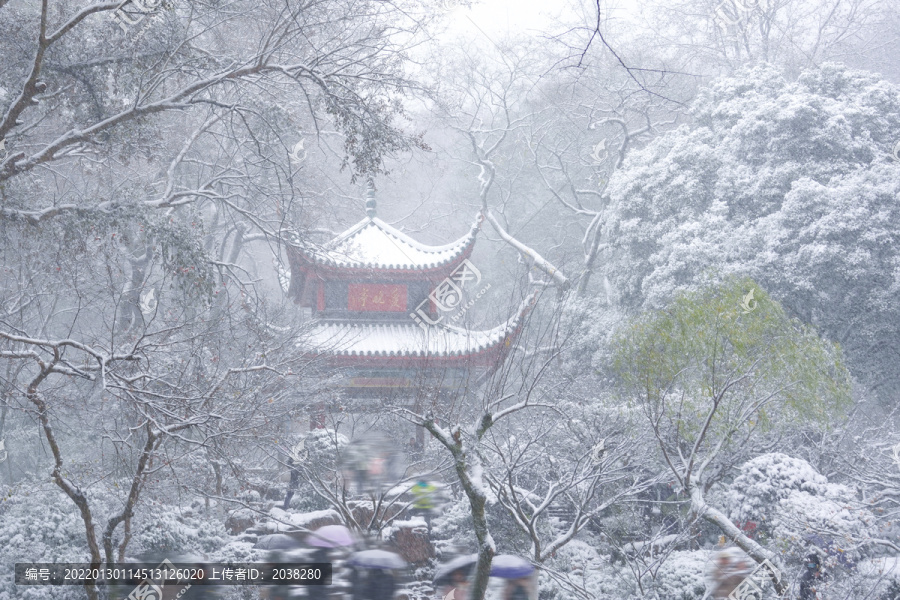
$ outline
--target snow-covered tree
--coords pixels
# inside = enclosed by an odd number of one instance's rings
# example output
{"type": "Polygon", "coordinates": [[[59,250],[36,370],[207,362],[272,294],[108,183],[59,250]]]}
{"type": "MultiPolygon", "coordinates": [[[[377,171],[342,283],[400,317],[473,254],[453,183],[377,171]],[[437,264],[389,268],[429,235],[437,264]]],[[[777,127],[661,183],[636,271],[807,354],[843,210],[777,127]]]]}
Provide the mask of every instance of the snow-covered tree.
{"type": "Polygon", "coordinates": [[[873,74],[827,64],[789,82],[773,67],[758,67],[716,82],[700,94],[692,109],[693,125],[686,125],[631,153],[609,183],[610,204],[603,217],[615,258],[609,275],[621,302],[626,308],[659,307],[670,301],[675,291],[703,283],[709,271],[749,274],[795,315],[818,328],[822,335],[840,344],[857,379],[888,397],[898,389],[900,373],[896,359],[900,305],[900,283],[896,278],[900,240],[896,224],[900,218],[896,201],[900,188],[900,165],[891,154],[900,137],[900,90],[873,74]]]}
{"type": "Polygon", "coordinates": [[[865,549],[876,534],[874,514],[860,502],[855,491],[845,485],[831,483],[807,462],[781,453],[771,453],[755,457],[739,467],[739,474],[729,485],[724,497],[724,510],[735,523],[755,522],[757,539],[767,538],[767,543],[774,545],[795,560],[801,560],[809,547],[818,540],[821,552],[841,557],[843,562],[860,559],[860,549],[865,549]]]}
{"type": "Polygon", "coordinates": [[[125,559],[136,513],[155,492],[170,499],[187,490],[226,503],[249,482],[251,465],[276,447],[282,424],[294,417],[303,395],[284,383],[304,370],[294,354],[297,320],[267,299],[269,264],[288,240],[288,224],[305,237],[312,212],[304,201],[314,193],[330,194],[328,182],[346,165],[349,179],[382,171],[385,156],[419,144],[401,125],[400,97],[409,85],[399,61],[403,50],[414,41],[422,21],[393,3],[320,0],[294,5],[247,3],[221,11],[219,5],[97,2],[0,2],[0,146],[0,356],[4,368],[3,431],[39,431],[47,454],[32,453],[23,443],[11,447],[9,473],[19,479],[31,474],[19,467],[47,472],[75,506],[83,521],[88,561],[113,563],[125,559]],[[208,461],[199,472],[180,463],[196,464],[198,454],[208,461]]]}
{"type": "Polygon", "coordinates": [[[757,561],[777,560],[774,554],[743,533],[721,510],[709,504],[705,494],[740,457],[750,458],[768,433],[809,423],[823,426],[835,420],[849,403],[849,376],[834,345],[822,340],[812,330],[788,318],[781,307],[750,278],[732,278],[692,293],[679,293],[665,309],[645,313],[621,328],[612,345],[612,365],[622,384],[623,399],[639,406],[653,431],[659,451],[679,485],[689,497],[691,514],[716,526],[757,561]]]}

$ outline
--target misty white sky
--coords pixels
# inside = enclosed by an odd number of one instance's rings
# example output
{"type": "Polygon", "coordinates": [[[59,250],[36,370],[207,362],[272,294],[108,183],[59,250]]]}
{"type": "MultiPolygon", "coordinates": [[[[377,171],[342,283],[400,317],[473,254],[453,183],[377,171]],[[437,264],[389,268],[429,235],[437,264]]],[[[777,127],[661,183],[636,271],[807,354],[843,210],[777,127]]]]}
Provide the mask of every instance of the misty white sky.
{"type": "MultiPolygon", "coordinates": [[[[581,26],[591,23],[596,17],[596,8],[591,0],[477,0],[469,7],[460,4],[460,0],[442,0],[447,9],[448,28],[439,38],[445,41],[460,38],[471,40],[488,38],[496,43],[511,34],[529,34],[535,36],[560,33],[570,28],[573,24],[581,26]]],[[[640,0],[611,0],[602,2],[605,23],[610,19],[628,22],[640,17],[640,0]]]]}
{"type": "Polygon", "coordinates": [[[485,0],[475,3],[470,7],[456,5],[453,0],[446,0],[451,7],[449,11],[452,31],[456,33],[477,33],[479,28],[488,35],[497,34],[501,37],[510,32],[537,31],[546,31],[549,22],[556,19],[564,9],[566,3],[535,0],[485,0]]]}

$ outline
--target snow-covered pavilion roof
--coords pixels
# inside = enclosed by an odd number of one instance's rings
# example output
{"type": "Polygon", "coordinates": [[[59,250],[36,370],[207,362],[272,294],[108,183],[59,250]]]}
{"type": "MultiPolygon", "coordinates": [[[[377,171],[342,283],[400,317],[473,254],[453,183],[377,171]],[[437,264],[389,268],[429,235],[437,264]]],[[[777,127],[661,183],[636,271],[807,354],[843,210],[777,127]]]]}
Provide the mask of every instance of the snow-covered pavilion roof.
{"type": "Polygon", "coordinates": [[[471,356],[506,345],[507,340],[516,334],[525,316],[533,304],[536,296],[530,295],[522,304],[516,314],[504,323],[488,330],[471,330],[449,325],[419,326],[411,318],[409,323],[385,322],[321,321],[315,322],[301,345],[313,348],[318,352],[344,357],[419,358],[424,359],[438,357],[442,358],[471,356]]]}
{"type": "Polygon", "coordinates": [[[481,221],[476,222],[466,235],[446,245],[432,246],[420,243],[377,217],[367,217],[362,220],[323,246],[315,246],[308,244],[298,244],[298,250],[313,263],[337,267],[350,268],[405,270],[432,269],[450,264],[464,255],[473,246],[481,221]]]}

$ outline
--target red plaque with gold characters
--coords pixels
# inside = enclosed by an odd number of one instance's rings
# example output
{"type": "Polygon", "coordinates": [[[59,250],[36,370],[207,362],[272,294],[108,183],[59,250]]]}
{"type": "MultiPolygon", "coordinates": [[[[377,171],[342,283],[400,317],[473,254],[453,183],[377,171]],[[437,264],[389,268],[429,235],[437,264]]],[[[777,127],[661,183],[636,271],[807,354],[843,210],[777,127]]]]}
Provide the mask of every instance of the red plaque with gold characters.
{"type": "Polygon", "coordinates": [[[407,308],[407,286],[390,284],[358,284],[350,283],[348,287],[348,310],[352,311],[385,312],[404,312],[407,308]]]}

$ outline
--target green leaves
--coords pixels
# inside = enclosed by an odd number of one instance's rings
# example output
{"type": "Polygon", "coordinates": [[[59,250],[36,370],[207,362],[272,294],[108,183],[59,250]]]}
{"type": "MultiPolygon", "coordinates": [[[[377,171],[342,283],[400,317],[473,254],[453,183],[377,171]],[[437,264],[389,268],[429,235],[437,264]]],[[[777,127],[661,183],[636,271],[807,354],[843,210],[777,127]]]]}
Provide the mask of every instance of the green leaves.
{"type": "Polygon", "coordinates": [[[819,338],[814,330],[787,316],[779,303],[773,300],[753,279],[732,277],[719,284],[677,295],[665,309],[643,314],[619,330],[614,339],[613,366],[630,398],[640,403],[649,416],[692,442],[709,417],[711,430],[727,436],[744,427],[765,429],[812,421],[827,425],[850,401],[850,379],[838,346],[819,338]],[[746,301],[752,289],[754,302],[746,301]]]}

